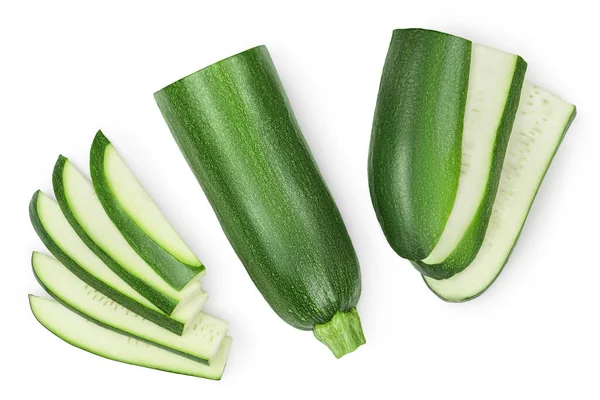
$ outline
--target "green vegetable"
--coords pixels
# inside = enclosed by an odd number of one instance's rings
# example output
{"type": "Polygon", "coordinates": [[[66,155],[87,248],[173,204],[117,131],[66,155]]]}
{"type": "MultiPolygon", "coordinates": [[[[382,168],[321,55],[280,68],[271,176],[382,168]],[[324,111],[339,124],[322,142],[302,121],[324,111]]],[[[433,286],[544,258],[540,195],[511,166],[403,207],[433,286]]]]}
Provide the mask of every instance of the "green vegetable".
{"type": "Polygon", "coordinates": [[[463,271],[446,280],[437,280],[425,277],[425,281],[432,291],[445,300],[453,302],[467,301],[480,295],[491,285],[501,272],[515,246],[541,182],[564,136],[576,114],[575,107],[545,90],[525,81],[520,103],[501,174],[500,182],[490,221],[481,249],[472,263],[463,271]]]}
{"type": "Polygon", "coordinates": [[[90,151],[90,170],[95,191],[107,214],[131,246],[156,273],[176,290],[181,290],[198,274],[205,268],[173,228],[129,169],[108,139],[99,131],[95,138],[90,151]]]}
{"type": "Polygon", "coordinates": [[[53,187],[59,205],[64,215],[84,243],[108,266],[123,279],[126,283],[167,314],[172,314],[179,302],[201,291],[200,274],[181,292],[174,289],[167,283],[135,252],[127,242],[105,212],[96,194],[90,181],[81,173],[64,157],[60,156],[56,163],[53,175],[53,187]]]}
{"type": "Polygon", "coordinates": [[[74,346],[105,358],[130,364],[182,374],[218,380],[222,376],[231,344],[231,338],[226,337],[209,367],[159,347],[153,346],[145,342],[136,340],[96,324],[64,307],[54,300],[41,298],[30,295],[29,299],[32,312],[36,318],[42,325],[61,339],[74,346]]]}
{"type": "Polygon", "coordinates": [[[339,357],[354,350],[365,342],[356,308],[360,293],[360,272],[357,258],[342,219],[306,144],[266,47],[260,46],[221,61],[171,84],[155,94],[156,101],[174,137],[210,202],[228,238],[252,279],[269,304],[282,319],[298,329],[311,330],[339,357]]]}
{"type": "Polygon", "coordinates": [[[73,229],[62,213],[57,203],[38,190],[34,195],[30,204],[30,216],[33,227],[44,244],[55,257],[76,276],[88,285],[117,303],[172,332],[180,335],[183,331],[185,323],[192,319],[199,310],[182,310],[180,314],[170,317],[166,315],[157,307],[127,284],[119,275],[112,270],[86,246],[73,229]]]}
{"type": "Polygon", "coordinates": [[[394,30],[383,72],[374,119],[369,159],[369,182],[372,201],[381,226],[389,243],[400,256],[415,261],[415,265],[423,274],[440,279],[447,278],[466,268],[478,252],[488,223],[505,152],[516,111],[527,64],[520,57],[489,48],[445,33],[418,29],[394,30]]]}
{"type": "MultiPolygon", "coordinates": [[[[174,334],[151,322],[131,312],[126,308],[116,303],[91,287],[81,280],[54,258],[34,252],[32,259],[33,272],[38,281],[49,294],[68,308],[102,326],[132,337],[169,350],[198,362],[208,364],[215,355],[227,331],[227,323],[207,314],[201,313],[181,335],[174,334]]],[[[207,295],[203,294],[203,302],[207,301],[207,295]]]]}

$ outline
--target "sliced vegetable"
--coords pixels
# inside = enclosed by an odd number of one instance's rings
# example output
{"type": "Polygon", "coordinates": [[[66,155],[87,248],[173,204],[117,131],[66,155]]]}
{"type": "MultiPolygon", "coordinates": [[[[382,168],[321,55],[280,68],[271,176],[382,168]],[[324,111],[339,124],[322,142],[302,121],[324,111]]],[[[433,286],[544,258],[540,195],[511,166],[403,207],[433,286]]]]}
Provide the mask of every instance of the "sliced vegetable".
{"type": "Polygon", "coordinates": [[[205,268],[173,228],[132,173],[108,139],[99,131],[94,140],[90,154],[90,168],[94,189],[107,214],[131,246],[157,274],[176,290],[181,290],[205,268]]]}
{"type": "Polygon", "coordinates": [[[196,282],[202,274],[198,274],[182,291],[175,290],[142,259],[132,248],[105,212],[96,194],[90,181],[80,172],[64,157],[60,156],[56,163],[53,175],[53,187],[59,205],[64,215],[81,239],[101,260],[121,277],[125,282],[167,314],[171,314],[180,301],[184,301],[201,291],[201,282],[196,282]]]}
{"type": "Polygon", "coordinates": [[[445,33],[419,29],[405,29],[394,31],[382,77],[373,127],[369,161],[369,178],[372,201],[382,228],[390,244],[400,256],[415,261],[414,265],[425,275],[441,279],[450,277],[465,268],[478,252],[488,223],[508,140],[517,108],[526,65],[520,57],[489,48],[445,33]]]}
{"type": "Polygon", "coordinates": [[[511,136],[489,225],[481,248],[473,262],[463,271],[446,280],[437,280],[425,277],[425,281],[431,290],[444,300],[454,302],[467,301],[480,295],[493,283],[504,267],[518,239],[534,199],[545,174],[564,136],[576,114],[575,107],[545,90],[525,81],[519,108],[511,136]]]}
{"type": "Polygon", "coordinates": [[[322,178],[300,130],[266,47],[260,46],[221,61],[171,84],[155,94],[156,101],[175,139],[212,205],[226,234],[252,279],[267,301],[280,317],[296,328],[310,330],[339,357],[354,350],[365,342],[356,308],[360,293],[360,272],[357,258],[339,212],[322,178]]]}
{"type": "MultiPolygon", "coordinates": [[[[227,331],[227,322],[201,312],[194,322],[190,323],[181,336],[173,333],[139,316],[105,296],[82,281],[57,260],[52,257],[33,252],[32,263],[34,274],[44,289],[53,297],[68,308],[102,326],[132,337],[169,350],[198,362],[208,364],[215,355],[227,331]]],[[[208,298],[204,295],[204,302],[208,298]]]]}
{"type": "Polygon", "coordinates": [[[221,378],[224,370],[231,345],[231,337],[226,337],[209,367],[161,348],[102,327],[79,315],[69,310],[56,301],[30,295],[29,300],[33,314],[42,325],[61,339],[74,346],[102,357],[121,362],[165,371],[217,380],[221,378]]]}
{"type": "Polygon", "coordinates": [[[199,311],[186,309],[187,314],[182,313],[174,314],[170,317],[166,315],[157,307],[127,284],[85,245],[63,215],[57,203],[38,190],[34,195],[30,204],[30,216],[32,224],[38,235],[50,252],[66,267],[81,280],[115,302],[120,304],[139,315],[179,335],[183,332],[185,322],[191,320],[199,311]]]}

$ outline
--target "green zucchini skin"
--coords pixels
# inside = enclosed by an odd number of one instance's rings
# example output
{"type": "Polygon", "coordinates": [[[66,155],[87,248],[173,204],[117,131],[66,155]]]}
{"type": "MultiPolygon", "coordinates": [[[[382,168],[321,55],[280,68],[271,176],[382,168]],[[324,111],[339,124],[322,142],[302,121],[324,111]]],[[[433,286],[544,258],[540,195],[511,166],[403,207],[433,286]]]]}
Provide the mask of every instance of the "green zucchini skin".
{"type": "Polygon", "coordinates": [[[65,217],[78,235],[85,244],[91,250],[110,268],[122,279],[139,293],[151,302],[167,315],[171,314],[177,305],[177,301],[165,295],[134,275],[124,268],[96,244],[79,223],[73,214],[65,193],[63,174],[65,165],[68,160],[65,156],[60,155],[55,165],[52,178],[54,192],[58,203],[65,217]]]}
{"type": "Polygon", "coordinates": [[[494,146],[491,170],[483,199],[474,218],[457,247],[442,263],[434,264],[427,264],[415,259],[412,264],[422,274],[435,279],[446,279],[465,269],[475,258],[483,242],[491,214],[499,183],[506,151],[519,104],[521,91],[527,68],[527,64],[522,58],[518,56],[510,89],[500,125],[498,129],[494,146]]]}
{"type": "Polygon", "coordinates": [[[102,132],[98,131],[94,139],[90,152],[90,172],[94,188],[106,212],[130,245],[167,283],[177,290],[181,290],[190,280],[205,269],[203,265],[195,266],[183,263],[158,244],[141,229],[122,207],[114,196],[107,181],[104,171],[105,150],[111,143],[102,132]]]}
{"type": "Polygon", "coordinates": [[[50,236],[44,227],[37,210],[38,199],[40,191],[36,191],[33,196],[29,208],[30,220],[37,234],[49,251],[66,267],[75,275],[84,282],[109,298],[141,316],[151,321],[176,334],[181,335],[183,332],[184,325],[166,315],[147,307],[133,299],[113,288],[86,271],[65,253],[54,241],[50,236]]]}
{"type": "Polygon", "coordinates": [[[259,46],[221,61],[186,77],[155,93],[155,99],[175,139],[211,204],[225,233],[253,281],[273,310],[287,323],[301,330],[313,330],[315,326],[329,323],[336,314],[342,313],[350,319],[359,319],[354,309],[359,299],[361,288],[359,264],[349,236],[338,210],[303,137],[268,51],[265,46],[259,46]]]}
{"type": "Polygon", "coordinates": [[[374,117],[368,163],[369,188],[374,209],[385,236],[391,246],[401,257],[411,260],[421,260],[429,255],[440,238],[452,209],[458,187],[462,149],[462,135],[471,59],[471,42],[445,33],[419,29],[400,29],[394,31],[383,70],[374,117]]]}

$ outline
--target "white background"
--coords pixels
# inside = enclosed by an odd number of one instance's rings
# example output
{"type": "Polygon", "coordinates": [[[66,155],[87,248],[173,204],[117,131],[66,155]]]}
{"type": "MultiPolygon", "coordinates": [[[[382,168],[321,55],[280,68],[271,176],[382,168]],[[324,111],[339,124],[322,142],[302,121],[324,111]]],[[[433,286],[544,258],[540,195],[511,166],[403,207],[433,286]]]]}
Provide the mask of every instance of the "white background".
{"type": "Polygon", "coordinates": [[[261,1],[128,2],[124,1],[11,1],[0,5],[0,80],[1,188],[0,227],[2,259],[0,339],[0,398],[30,399],[231,398],[293,399],[298,398],[508,399],[599,399],[598,375],[600,355],[599,300],[600,262],[594,250],[599,248],[600,157],[598,23],[592,1],[393,1],[389,2],[261,1]],[[403,27],[435,28],[522,55],[529,63],[528,79],[577,104],[579,113],[545,180],[516,251],[501,278],[483,297],[466,304],[446,304],[430,293],[409,263],[399,258],[386,243],[371,207],[367,184],[367,149],[380,76],[392,29],[403,27]],[[152,92],[206,65],[260,43],[268,45],[298,119],[345,220],[362,264],[363,290],[359,308],[368,344],[338,361],[308,332],[297,331],[280,320],[263,300],[230,247],[208,203],[175,144],[153,100],[152,92]],[[43,294],[32,275],[29,262],[31,250],[44,250],[28,221],[28,201],[36,188],[51,193],[51,171],[59,152],[69,157],[82,169],[87,168],[89,144],[98,128],[102,128],[170,219],[208,268],[205,285],[211,296],[207,310],[230,321],[234,345],[223,381],[215,382],[128,366],[96,357],[63,343],[38,324],[28,310],[27,293],[43,294]]]}

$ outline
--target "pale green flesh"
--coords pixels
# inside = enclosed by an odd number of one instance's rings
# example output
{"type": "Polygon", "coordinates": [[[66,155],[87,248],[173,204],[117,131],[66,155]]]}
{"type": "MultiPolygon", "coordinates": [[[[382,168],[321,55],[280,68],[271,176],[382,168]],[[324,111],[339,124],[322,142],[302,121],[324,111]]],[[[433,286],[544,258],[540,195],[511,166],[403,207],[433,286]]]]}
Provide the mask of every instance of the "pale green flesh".
{"type": "Polygon", "coordinates": [[[91,251],[80,238],[64,216],[58,204],[40,191],[38,199],[37,208],[40,220],[48,234],[60,249],[87,272],[128,297],[147,307],[160,312],[158,308],[135,290],[125,282],[91,251]]]}
{"type": "MultiPolygon", "coordinates": [[[[70,307],[103,324],[128,334],[175,350],[203,360],[211,360],[215,355],[227,331],[227,322],[201,312],[193,322],[189,323],[181,336],[173,333],[147,320],[116,303],[91,287],[77,277],[57,260],[52,257],[35,252],[32,261],[35,275],[49,292],[59,300],[70,307]]],[[[203,302],[207,300],[207,295],[203,295],[203,302]]]]}
{"type": "Polygon", "coordinates": [[[30,303],[32,311],[38,321],[50,331],[60,338],[76,347],[109,359],[126,363],[160,370],[212,379],[220,379],[224,370],[231,345],[231,337],[225,338],[209,366],[196,362],[163,349],[104,328],[69,310],[54,300],[41,298],[30,295],[30,303]]]}
{"type": "MultiPolygon", "coordinates": [[[[91,250],[85,244],[80,238],[64,216],[58,204],[40,191],[37,208],[40,220],[48,234],[56,244],[63,252],[88,273],[102,281],[116,290],[147,307],[162,313],[157,307],[131,287],[114,272],[91,250]]],[[[202,304],[198,304],[200,297],[192,296],[184,301],[180,302],[170,316],[172,318],[187,325],[202,310],[202,304]]],[[[190,290],[194,290],[198,293],[201,293],[200,281],[195,279],[191,283],[190,290]]]]}
{"type": "Polygon", "coordinates": [[[572,118],[575,106],[526,81],[522,90],[521,100],[510,139],[502,171],[498,192],[494,203],[490,221],[482,246],[473,262],[463,271],[446,280],[437,280],[425,277],[426,284],[442,298],[451,301],[462,301],[478,295],[493,283],[505,264],[518,238],[538,188],[572,118]]]}
{"type": "Polygon", "coordinates": [[[486,192],[489,177],[491,172],[494,149],[497,133],[500,126],[511,87],[518,56],[484,46],[472,44],[471,63],[464,122],[462,142],[461,172],[456,196],[452,210],[438,243],[426,259],[422,260],[425,264],[437,264],[443,262],[457,247],[470,225],[477,212],[486,192]]]}
{"type": "Polygon", "coordinates": [[[110,189],[113,195],[125,211],[140,228],[159,245],[181,262],[193,266],[201,266],[202,264],[175,230],[125,163],[112,144],[108,144],[104,154],[104,172],[110,189]]]}
{"type": "Polygon", "coordinates": [[[67,160],[63,170],[63,180],[64,192],[73,215],[91,239],[114,260],[128,271],[159,291],[177,301],[187,300],[197,293],[201,287],[198,283],[201,273],[180,291],[175,290],[156,273],[132,248],[106,213],[94,190],[92,183],[67,160]]]}

